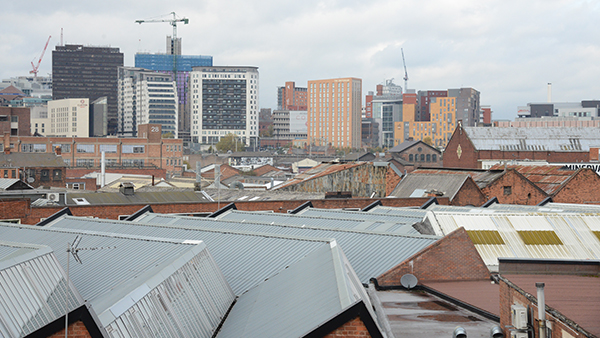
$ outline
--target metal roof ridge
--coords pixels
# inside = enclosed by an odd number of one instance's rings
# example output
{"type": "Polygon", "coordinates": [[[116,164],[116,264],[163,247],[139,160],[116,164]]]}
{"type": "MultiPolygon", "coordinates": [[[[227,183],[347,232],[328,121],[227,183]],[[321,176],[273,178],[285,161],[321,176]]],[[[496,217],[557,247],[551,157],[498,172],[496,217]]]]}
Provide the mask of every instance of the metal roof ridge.
{"type": "MultiPolygon", "coordinates": [[[[299,216],[306,217],[311,217],[320,218],[316,216],[303,215],[306,210],[315,210],[321,212],[339,212],[355,214],[360,215],[371,215],[386,216],[398,218],[415,218],[415,216],[399,215],[393,214],[393,215],[385,213],[378,213],[369,211],[369,212],[349,210],[335,209],[312,208],[307,208],[297,215],[299,216]]],[[[342,219],[336,217],[335,219],[347,220],[356,221],[351,219],[342,219]]],[[[414,210],[420,210],[418,209],[411,209],[414,210]]],[[[391,223],[390,221],[385,223],[391,223]]],[[[362,220],[357,220],[360,221],[362,220]]]]}
{"type": "Polygon", "coordinates": [[[32,251],[23,252],[12,256],[11,255],[7,256],[0,261],[0,270],[3,270],[12,266],[23,263],[42,256],[53,253],[53,249],[46,245],[41,245],[23,242],[19,242],[9,241],[0,240],[0,246],[5,246],[17,248],[28,249],[32,251]]]}
{"type": "MultiPolygon", "coordinates": [[[[338,228],[322,227],[308,226],[304,225],[300,226],[298,225],[282,224],[273,222],[269,223],[251,222],[243,220],[241,221],[236,220],[232,220],[216,219],[216,221],[234,223],[241,223],[252,224],[281,227],[298,228],[318,230],[343,232],[358,233],[380,236],[403,237],[415,238],[428,239],[439,239],[439,236],[427,235],[421,235],[401,234],[378,232],[362,230],[344,229],[338,228]]],[[[175,216],[177,217],[189,219],[193,219],[197,220],[202,218],[193,217],[187,216],[175,216]]],[[[389,222],[382,222],[385,223],[391,223],[389,222]]],[[[286,213],[281,215],[287,215],[286,213]]]]}

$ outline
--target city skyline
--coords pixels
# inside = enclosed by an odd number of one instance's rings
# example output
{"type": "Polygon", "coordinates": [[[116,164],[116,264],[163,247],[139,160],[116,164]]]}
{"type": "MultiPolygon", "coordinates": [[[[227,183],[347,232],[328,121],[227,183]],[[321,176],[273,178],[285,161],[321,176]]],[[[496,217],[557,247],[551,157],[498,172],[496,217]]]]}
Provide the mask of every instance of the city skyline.
{"type": "Polygon", "coordinates": [[[362,78],[362,98],[377,85],[393,77],[395,83],[404,87],[401,47],[406,57],[409,89],[424,90],[471,87],[481,92],[481,105],[491,105],[494,119],[515,119],[518,107],[533,102],[545,102],[547,95],[547,83],[553,83],[552,101],[561,102],[599,99],[600,86],[595,79],[600,70],[595,61],[600,55],[600,48],[597,44],[599,4],[583,1],[487,2],[463,1],[454,3],[403,1],[380,1],[363,2],[310,1],[290,4],[273,1],[254,3],[231,1],[179,2],[175,4],[153,1],[142,3],[109,1],[100,6],[64,1],[49,3],[34,1],[31,6],[7,5],[4,9],[6,19],[0,24],[3,33],[0,37],[0,79],[28,75],[32,61],[37,62],[48,36],[52,36],[38,74],[43,77],[51,71],[51,51],[59,44],[62,27],[64,44],[118,47],[125,55],[125,66],[133,66],[136,52],[165,52],[165,36],[173,34],[169,23],[135,24],[136,19],[151,19],[175,11],[179,17],[189,18],[189,24],[178,23],[178,37],[182,37],[182,55],[212,55],[215,66],[255,66],[261,68],[260,108],[277,108],[277,88],[292,80],[301,88],[311,80],[346,77],[362,78]]]}

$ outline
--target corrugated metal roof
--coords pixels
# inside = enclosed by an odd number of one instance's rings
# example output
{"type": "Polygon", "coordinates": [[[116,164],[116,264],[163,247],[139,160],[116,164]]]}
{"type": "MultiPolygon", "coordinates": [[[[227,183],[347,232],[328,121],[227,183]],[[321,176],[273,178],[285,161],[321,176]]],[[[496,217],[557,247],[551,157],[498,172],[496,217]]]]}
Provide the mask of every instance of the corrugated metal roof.
{"type": "Polygon", "coordinates": [[[30,185],[24,182],[22,182],[18,179],[0,178],[0,190],[6,190],[10,189],[13,185],[22,185],[23,187],[19,189],[34,189],[30,185]]]}
{"type": "Polygon", "coordinates": [[[384,206],[377,206],[366,212],[369,214],[380,214],[395,215],[403,217],[413,217],[423,219],[427,214],[427,210],[420,209],[416,208],[390,207],[384,206]]]}
{"type": "MultiPolygon", "coordinates": [[[[296,238],[320,238],[335,239],[340,244],[362,283],[368,283],[371,278],[379,276],[427,246],[437,241],[438,237],[423,235],[399,235],[364,231],[335,229],[323,227],[316,225],[290,225],[270,223],[267,217],[273,214],[249,213],[237,212],[228,214],[234,215],[235,220],[220,219],[216,220],[188,217],[150,214],[140,218],[138,222],[147,223],[161,222],[165,224],[210,227],[232,231],[247,232],[257,234],[274,234],[296,238]]],[[[209,247],[216,260],[218,255],[209,247]]],[[[207,246],[209,243],[206,238],[207,246]]]]}
{"type": "Polygon", "coordinates": [[[48,246],[0,241],[0,337],[24,337],[43,327],[64,315],[67,310],[71,311],[83,304],[83,300],[77,291],[71,286],[67,287],[66,276],[52,250],[48,246]]]}
{"type": "Polygon", "coordinates": [[[368,305],[368,310],[372,307],[364,289],[338,246],[333,241],[331,246],[322,246],[263,283],[243,294],[234,306],[218,335],[219,338],[234,337],[304,337],[313,330],[339,315],[356,303],[361,301],[368,305]]]}
{"type": "Polygon", "coordinates": [[[247,231],[236,231],[226,228],[219,222],[213,219],[191,218],[188,222],[192,225],[178,224],[180,217],[149,214],[133,222],[123,222],[111,220],[100,220],[71,217],[65,217],[54,222],[51,227],[58,227],[88,231],[99,230],[136,236],[149,236],[175,238],[180,240],[202,240],[217,263],[235,294],[239,295],[280,271],[321,245],[328,245],[330,239],[313,239],[305,237],[293,237],[273,234],[259,233],[251,233],[247,231]]]}
{"type": "Polygon", "coordinates": [[[462,186],[467,179],[469,175],[456,175],[434,174],[416,174],[408,173],[398,184],[389,197],[403,198],[414,197],[423,197],[430,196],[425,192],[430,191],[435,191],[443,194],[442,196],[452,199],[462,186]]]}
{"type": "Polygon", "coordinates": [[[418,168],[411,172],[411,174],[433,174],[456,175],[467,175],[471,176],[479,188],[483,188],[493,182],[498,178],[504,174],[504,170],[491,170],[493,169],[485,170],[461,169],[431,168],[418,168]]]}
{"type": "Polygon", "coordinates": [[[447,234],[461,226],[465,228],[470,236],[474,236],[473,231],[482,232],[493,232],[492,236],[479,237],[473,242],[477,243],[486,238],[493,239],[496,234],[500,236],[504,244],[499,244],[495,241],[482,244],[474,244],[486,264],[493,269],[498,267],[498,257],[519,258],[574,259],[600,259],[600,240],[594,235],[594,231],[600,231],[600,214],[591,215],[571,213],[525,214],[496,212],[489,214],[446,212],[433,211],[427,216],[437,235],[443,235],[447,234]]]}
{"type": "Polygon", "coordinates": [[[162,191],[158,192],[136,192],[132,195],[124,195],[119,192],[95,192],[67,193],[67,205],[78,205],[73,199],[84,199],[91,205],[125,204],[169,203],[188,202],[208,202],[209,200],[201,193],[193,191],[162,191]]]}
{"type": "MultiPolygon", "coordinates": [[[[70,265],[70,279],[85,300],[89,301],[104,327],[118,331],[133,331],[140,329],[135,325],[154,322],[141,330],[140,336],[154,336],[160,332],[170,331],[175,335],[182,334],[198,337],[211,337],[234,298],[233,293],[208,255],[205,245],[197,241],[189,243],[180,240],[152,238],[141,236],[134,237],[121,234],[31,226],[17,226],[0,223],[0,237],[9,240],[23,240],[38,244],[44,244],[61,251],[80,234],[82,237],[79,248],[91,248],[77,253],[84,264],[79,264],[72,261],[70,265]],[[150,312],[141,311],[146,305],[155,309],[150,312]],[[138,315],[133,316],[129,309],[137,308],[138,315]]],[[[56,256],[61,265],[66,266],[68,256],[64,254],[56,256]]],[[[99,229],[101,220],[85,219],[95,224],[94,230],[99,229]]],[[[67,223],[76,218],[59,220],[67,223]]]]}
{"type": "Polygon", "coordinates": [[[477,150],[538,151],[579,151],[588,152],[591,147],[596,147],[600,146],[600,134],[597,128],[550,127],[546,128],[521,128],[517,127],[511,128],[479,127],[464,127],[463,129],[467,134],[477,150]]]}
{"type": "Polygon", "coordinates": [[[343,164],[327,163],[323,163],[316,166],[296,176],[292,179],[285,183],[277,187],[277,189],[280,189],[306,181],[322,177],[338,172],[364,165],[368,165],[368,162],[360,162],[356,163],[347,163],[343,164]]]}
{"type": "MultiPolygon", "coordinates": [[[[379,215],[353,211],[345,211],[326,209],[307,208],[294,215],[278,213],[259,213],[266,223],[274,222],[278,224],[282,224],[303,226],[316,226],[326,228],[352,230],[360,230],[389,233],[404,234],[418,234],[418,232],[412,228],[413,224],[422,221],[422,218],[406,217],[401,217],[390,215],[379,215]]],[[[228,217],[225,214],[218,218],[228,217]]],[[[243,215],[238,220],[246,218],[243,215]]],[[[240,213],[246,215],[246,211],[240,213]]],[[[231,220],[234,218],[227,218],[231,220]]]]}

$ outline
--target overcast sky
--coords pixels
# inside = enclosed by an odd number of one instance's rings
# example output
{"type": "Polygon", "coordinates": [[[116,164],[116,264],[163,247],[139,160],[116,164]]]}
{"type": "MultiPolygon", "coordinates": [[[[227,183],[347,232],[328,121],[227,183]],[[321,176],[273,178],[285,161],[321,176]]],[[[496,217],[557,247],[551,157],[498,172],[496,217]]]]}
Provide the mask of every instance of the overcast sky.
{"type": "Polygon", "coordinates": [[[134,20],[156,18],[174,11],[180,17],[189,18],[189,25],[178,24],[178,36],[183,38],[183,55],[212,55],[214,65],[258,66],[260,74],[260,108],[276,108],[276,88],[294,80],[297,86],[305,87],[308,80],[342,77],[357,77],[363,80],[363,95],[375,89],[376,85],[392,78],[396,84],[404,86],[401,47],[406,57],[410,89],[425,90],[471,87],[481,91],[481,105],[491,105],[495,119],[515,119],[517,107],[532,102],[544,102],[547,98],[547,82],[553,83],[553,102],[575,102],[587,99],[600,99],[600,1],[468,0],[439,1],[365,0],[294,1],[268,0],[115,1],[35,1],[24,3],[13,1],[3,4],[0,23],[0,79],[28,74],[33,60],[37,61],[48,37],[53,36],[40,67],[40,74],[51,73],[51,52],[59,42],[62,29],[64,43],[119,47],[124,54],[126,66],[133,66],[135,52],[165,52],[165,35],[172,35],[172,27],[167,23],[135,24],[134,20]]]}

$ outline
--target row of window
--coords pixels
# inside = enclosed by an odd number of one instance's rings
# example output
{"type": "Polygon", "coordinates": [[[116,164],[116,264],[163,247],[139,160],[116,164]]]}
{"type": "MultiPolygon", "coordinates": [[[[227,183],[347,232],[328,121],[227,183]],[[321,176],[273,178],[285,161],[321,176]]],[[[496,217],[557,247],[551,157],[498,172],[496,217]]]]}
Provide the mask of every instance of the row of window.
{"type": "Polygon", "coordinates": [[[437,162],[437,154],[415,154],[413,157],[413,154],[409,154],[409,162],[437,162]]]}

